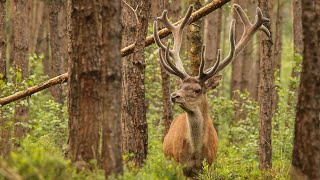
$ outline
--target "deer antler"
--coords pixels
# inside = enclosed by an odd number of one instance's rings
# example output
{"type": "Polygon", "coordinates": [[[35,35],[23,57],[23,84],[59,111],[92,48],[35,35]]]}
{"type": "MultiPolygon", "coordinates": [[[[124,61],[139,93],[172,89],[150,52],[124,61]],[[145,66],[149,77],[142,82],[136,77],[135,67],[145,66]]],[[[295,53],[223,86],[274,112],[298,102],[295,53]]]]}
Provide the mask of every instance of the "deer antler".
{"type": "MultiPolygon", "coordinates": [[[[228,56],[220,63],[219,58],[220,60],[220,49],[218,52],[218,56],[217,61],[214,66],[208,69],[204,72],[203,70],[203,66],[200,66],[198,79],[200,82],[204,82],[215,74],[217,73],[228,65],[233,59],[239,55],[246,46],[256,32],[259,30],[263,31],[266,35],[270,36],[270,32],[269,31],[262,23],[269,22],[269,19],[263,16],[260,8],[258,7],[257,6],[257,11],[256,20],[254,24],[251,23],[244,11],[239,5],[235,4],[233,6],[240,18],[244,26],[244,32],[239,42],[235,45],[235,20],[232,20],[229,39],[230,39],[230,51],[228,56]]],[[[202,56],[204,58],[204,48],[203,48],[201,57],[202,56]]],[[[205,61],[201,59],[201,64],[205,61]]]]}
{"type": "Polygon", "coordinates": [[[153,31],[156,44],[160,47],[159,53],[160,57],[160,63],[161,61],[163,67],[173,74],[178,76],[182,79],[189,77],[184,68],[179,54],[181,46],[182,40],[183,29],[192,21],[192,16],[191,16],[193,8],[193,6],[190,6],[185,16],[180,24],[176,25],[172,24],[168,19],[167,14],[167,10],[164,10],[161,16],[156,19],[158,20],[154,22],[154,26],[153,24],[154,31],[153,31]],[[161,22],[166,28],[172,32],[174,41],[173,49],[171,50],[170,51],[169,46],[166,47],[161,41],[158,35],[158,27],[157,21],[161,22]],[[170,58],[171,56],[174,60],[174,64],[173,65],[170,59],[170,58]],[[163,52],[167,52],[165,53],[169,55],[166,55],[164,59],[163,52]],[[170,70],[167,69],[170,68],[170,70]]]}

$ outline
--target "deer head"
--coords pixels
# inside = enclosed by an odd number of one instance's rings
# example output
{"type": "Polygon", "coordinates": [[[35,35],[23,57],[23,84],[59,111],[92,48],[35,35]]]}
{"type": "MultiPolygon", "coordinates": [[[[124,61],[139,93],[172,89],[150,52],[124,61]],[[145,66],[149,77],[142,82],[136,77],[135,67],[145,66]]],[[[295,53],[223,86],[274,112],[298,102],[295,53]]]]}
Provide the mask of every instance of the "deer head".
{"type": "Polygon", "coordinates": [[[205,70],[204,68],[205,58],[205,45],[202,46],[201,55],[201,61],[198,76],[194,77],[187,74],[183,66],[179,53],[181,47],[183,31],[186,26],[192,22],[192,13],[193,7],[190,6],[185,16],[179,24],[177,25],[172,24],[168,19],[166,10],[164,10],[162,14],[153,24],[155,41],[159,48],[160,65],[168,72],[180,78],[182,83],[180,86],[178,91],[171,94],[171,100],[176,103],[179,103],[182,108],[187,111],[197,107],[206,96],[205,95],[208,90],[217,86],[219,81],[221,80],[221,76],[214,76],[220,71],[228,65],[245,47],[250,39],[252,38],[256,31],[260,30],[270,36],[270,32],[262,23],[269,22],[269,19],[263,17],[261,10],[257,8],[256,20],[254,24],[250,22],[247,16],[239,5],[235,4],[232,6],[239,16],[244,26],[244,32],[239,42],[236,45],[235,38],[235,20],[233,19],[231,23],[230,33],[229,37],[230,49],[228,56],[221,61],[220,53],[220,49],[218,50],[216,63],[212,67],[205,70]],[[158,35],[158,21],[162,23],[166,28],[172,32],[174,41],[173,48],[171,50],[169,42],[166,47],[161,41],[158,35]],[[174,62],[170,61],[172,57],[174,62]],[[211,77],[211,81],[207,81],[210,79],[211,77]]]}

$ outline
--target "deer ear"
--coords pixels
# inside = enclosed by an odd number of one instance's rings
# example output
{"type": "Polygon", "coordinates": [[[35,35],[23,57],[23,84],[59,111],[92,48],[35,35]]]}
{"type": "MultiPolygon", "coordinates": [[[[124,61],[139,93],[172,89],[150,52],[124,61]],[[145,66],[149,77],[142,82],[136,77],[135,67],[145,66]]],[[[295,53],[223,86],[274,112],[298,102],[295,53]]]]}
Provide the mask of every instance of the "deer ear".
{"type": "Polygon", "coordinates": [[[220,81],[221,81],[222,77],[222,75],[217,75],[215,76],[214,76],[206,81],[204,85],[204,91],[207,92],[212,89],[214,89],[218,86],[220,81]]]}

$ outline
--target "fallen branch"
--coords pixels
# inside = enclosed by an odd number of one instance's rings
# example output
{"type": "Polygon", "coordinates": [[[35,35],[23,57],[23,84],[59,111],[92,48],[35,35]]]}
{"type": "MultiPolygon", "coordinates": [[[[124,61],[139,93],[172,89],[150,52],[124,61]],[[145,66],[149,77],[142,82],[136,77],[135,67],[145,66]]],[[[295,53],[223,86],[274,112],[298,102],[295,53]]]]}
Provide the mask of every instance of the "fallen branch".
{"type": "Polygon", "coordinates": [[[14,94],[0,99],[0,103],[2,106],[22,98],[30,96],[35,93],[47,88],[51,87],[58,84],[63,84],[61,83],[67,82],[68,76],[68,75],[69,74],[65,73],[40,84],[36,85],[32,87],[27,88],[26,90],[20,91],[14,94]]]}
{"type": "MultiPolygon", "coordinates": [[[[2,106],[22,98],[27,97],[35,93],[58,84],[63,84],[61,83],[67,82],[68,76],[67,72],[64,74],[60,75],[38,85],[31,87],[26,90],[18,92],[12,95],[0,99],[0,103],[2,106]]],[[[198,20],[212,12],[217,9],[221,7],[225,4],[229,2],[231,0],[214,0],[209,3],[200,9],[192,13],[192,22],[194,22],[198,20]]],[[[132,44],[122,49],[121,50],[121,57],[124,57],[132,53],[134,49],[135,45],[136,44],[132,44]]],[[[159,30],[158,34],[161,39],[171,34],[171,32],[166,28],[159,30]]],[[[154,37],[155,36],[151,35],[147,37],[146,38],[145,43],[145,47],[149,46],[154,43],[154,37]]],[[[175,23],[173,24],[177,24],[181,22],[181,19],[175,23]]]]}

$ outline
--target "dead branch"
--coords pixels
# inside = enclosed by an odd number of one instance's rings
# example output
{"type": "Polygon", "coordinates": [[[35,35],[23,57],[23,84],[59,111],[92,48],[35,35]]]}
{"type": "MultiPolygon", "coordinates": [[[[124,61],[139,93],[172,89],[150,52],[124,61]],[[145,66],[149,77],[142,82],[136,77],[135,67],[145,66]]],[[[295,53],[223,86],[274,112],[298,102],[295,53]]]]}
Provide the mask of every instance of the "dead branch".
{"type": "MultiPolygon", "coordinates": [[[[63,84],[61,83],[67,82],[68,76],[67,72],[64,74],[60,75],[38,85],[31,87],[26,90],[21,91],[9,96],[0,99],[0,103],[2,106],[15,101],[29,96],[44,89],[51,87],[58,84],[63,84]]],[[[225,4],[229,2],[231,0],[212,0],[212,1],[200,9],[192,13],[192,19],[191,23],[198,20],[212,12],[217,9],[221,7],[225,4]]],[[[130,45],[121,49],[121,57],[124,57],[134,52],[135,43],[130,45]]],[[[171,34],[171,32],[166,28],[159,30],[158,34],[161,39],[171,34]]],[[[149,46],[154,43],[154,37],[155,36],[151,35],[146,38],[145,43],[145,47],[149,46]]],[[[181,19],[175,23],[174,24],[176,25],[180,23],[181,19]]]]}
{"type": "Polygon", "coordinates": [[[2,106],[17,100],[20,99],[30,96],[35,93],[47,88],[51,87],[58,84],[63,84],[61,83],[67,82],[68,76],[68,75],[69,74],[65,73],[40,84],[27,88],[26,90],[20,91],[14,94],[0,99],[0,103],[2,106]]]}

